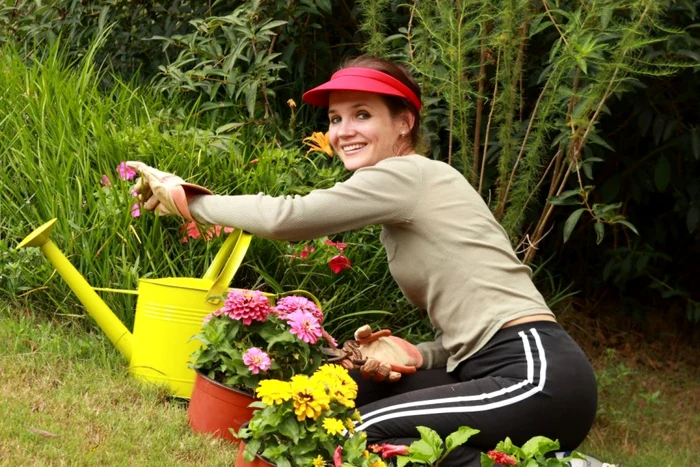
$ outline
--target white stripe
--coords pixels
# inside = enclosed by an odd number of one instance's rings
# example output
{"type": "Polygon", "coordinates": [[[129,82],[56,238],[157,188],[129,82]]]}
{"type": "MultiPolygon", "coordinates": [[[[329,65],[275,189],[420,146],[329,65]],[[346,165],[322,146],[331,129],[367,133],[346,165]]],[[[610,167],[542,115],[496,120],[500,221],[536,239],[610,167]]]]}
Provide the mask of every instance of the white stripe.
{"type": "Polygon", "coordinates": [[[539,390],[543,390],[546,377],[547,361],[545,355],[544,349],[540,338],[535,328],[531,328],[530,331],[535,339],[540,357],[540,366],[541,364],[540,373],[540,381],[538,387],[539,390]]]}
{"type": "Polygon", "coordinates": [[[526,336],[524,332],[520,331],[519,334],[523,340],[523,344],[525,348],[525,354],[527,362],[527,381],[532,384],[534,381],[534,362],[532,357],[532,353],[529,341],[526,336]]]}
{"type": "Polygon", "coordinates": [[[509,387],[494,392],[471,396],[465,396],[406,403],[380,409],[361,416],[365,422],[356,427],[356,431],[361,431],[374,424],[394,418],[449,413],[463,413],[485,411],[502,407],[519,402],[542,390],[545,384],[546,374],[546,357],[539,336],[533,327],[530,331],[535,339],[541,364],[539,385],[526,392],[501,401],[483,405],[462,407],[447,407],[396,412],[383,415],[369,421],[365,419],[387,411],[410,407],[488,399],[514,391],[532,382],[532,377],[534,373],[534,361],[531,354],[531,348],[525,335],[522,331],[519,334],[523,340],[527,363],[528,379],[509,387]]]}
{"type": "Polygon", "coordinates": [[[385,412],[407,408],[431,405],[476,401],[497,397],[515,391],[532,382],[532,378],[530,375],[534,374],[534,363],[531,352],[531,348],[525,332],[518,332],[523,342],[523,349],[526,355],[528,379],[508,387],[500,389],[494,392],[465,396],[459,396],[447,398],[410,402],[404,403],[382,408],[366,414],[362,415],[362,419],[366,422],[368,419],[385,412]]]}

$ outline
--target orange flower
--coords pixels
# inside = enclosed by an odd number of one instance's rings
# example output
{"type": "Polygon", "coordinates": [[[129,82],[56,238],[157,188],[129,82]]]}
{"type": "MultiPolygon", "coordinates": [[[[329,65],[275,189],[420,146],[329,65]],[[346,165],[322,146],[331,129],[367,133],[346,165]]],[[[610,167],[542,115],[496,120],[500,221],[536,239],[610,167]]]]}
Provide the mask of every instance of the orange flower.
{"type": "Polygon", "coordinates": [[[302,142],[311,148],[306,153],[307,157],[310,152],[321,152],[326,154],[330,157],[334,156],[334,152],[328,137],[328,133],[317,132],[313,132],[312,136],[304,138],[302,142]]]}

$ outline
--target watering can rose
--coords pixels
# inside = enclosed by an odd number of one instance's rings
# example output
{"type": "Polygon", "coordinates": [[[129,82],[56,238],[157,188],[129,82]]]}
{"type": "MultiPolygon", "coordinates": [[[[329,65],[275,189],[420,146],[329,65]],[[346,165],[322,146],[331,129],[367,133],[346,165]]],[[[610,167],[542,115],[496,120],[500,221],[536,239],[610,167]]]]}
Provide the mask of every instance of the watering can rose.
{"type": "Polygon", "coordinates": [[[293,295],[280,298],[274,306],[270,302],[272,296],[255,290],[234,289],[227,293],[223,307],[206,316],[200,333],[193,337],[202,343],[202,347],[192,354],[193,368],[211,379],[227,386],[253,392],[262,378],[289,378],[297,374],[311,374],[319,367],[324,358],[321,345],[333,345],[332,339],[322,329],[323,314],[318,305],[306,297],[293,295]]]}

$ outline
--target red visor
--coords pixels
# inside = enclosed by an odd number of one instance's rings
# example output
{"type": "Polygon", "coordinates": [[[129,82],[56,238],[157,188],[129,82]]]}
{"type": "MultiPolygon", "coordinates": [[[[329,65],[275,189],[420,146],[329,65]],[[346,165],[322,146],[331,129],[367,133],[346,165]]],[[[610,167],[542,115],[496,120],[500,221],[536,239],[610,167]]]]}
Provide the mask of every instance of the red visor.
{"type": "Polygon", "coordinates": [[[420,112],[421,102],[414,92],[399,80],[387,74],[373,69],[357,67],[353,67],[340,70],[333,74],[329,81],[304,93],[302,97],[305,103],[326,108],[329,104],[329,96],[331,91],[362,91],[395,96],[409,99],[420,112]]]}

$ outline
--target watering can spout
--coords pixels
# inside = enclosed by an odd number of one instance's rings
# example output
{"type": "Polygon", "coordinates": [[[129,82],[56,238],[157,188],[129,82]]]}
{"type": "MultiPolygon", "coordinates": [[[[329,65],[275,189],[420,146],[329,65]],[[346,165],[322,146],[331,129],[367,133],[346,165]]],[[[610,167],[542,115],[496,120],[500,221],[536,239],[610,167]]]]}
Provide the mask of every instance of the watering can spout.
{"type": "Polygon", "coordinates": [[[80,273],[70,262],[49,237],[56,219],[54,218],[36,229],[26,237],[16,248],[31,247],[39,247],[43,253],[78,297],[90,315],[120,352],[127,360],[131,361],[132,355],[132,335],[129,331],[80,273]]]}

